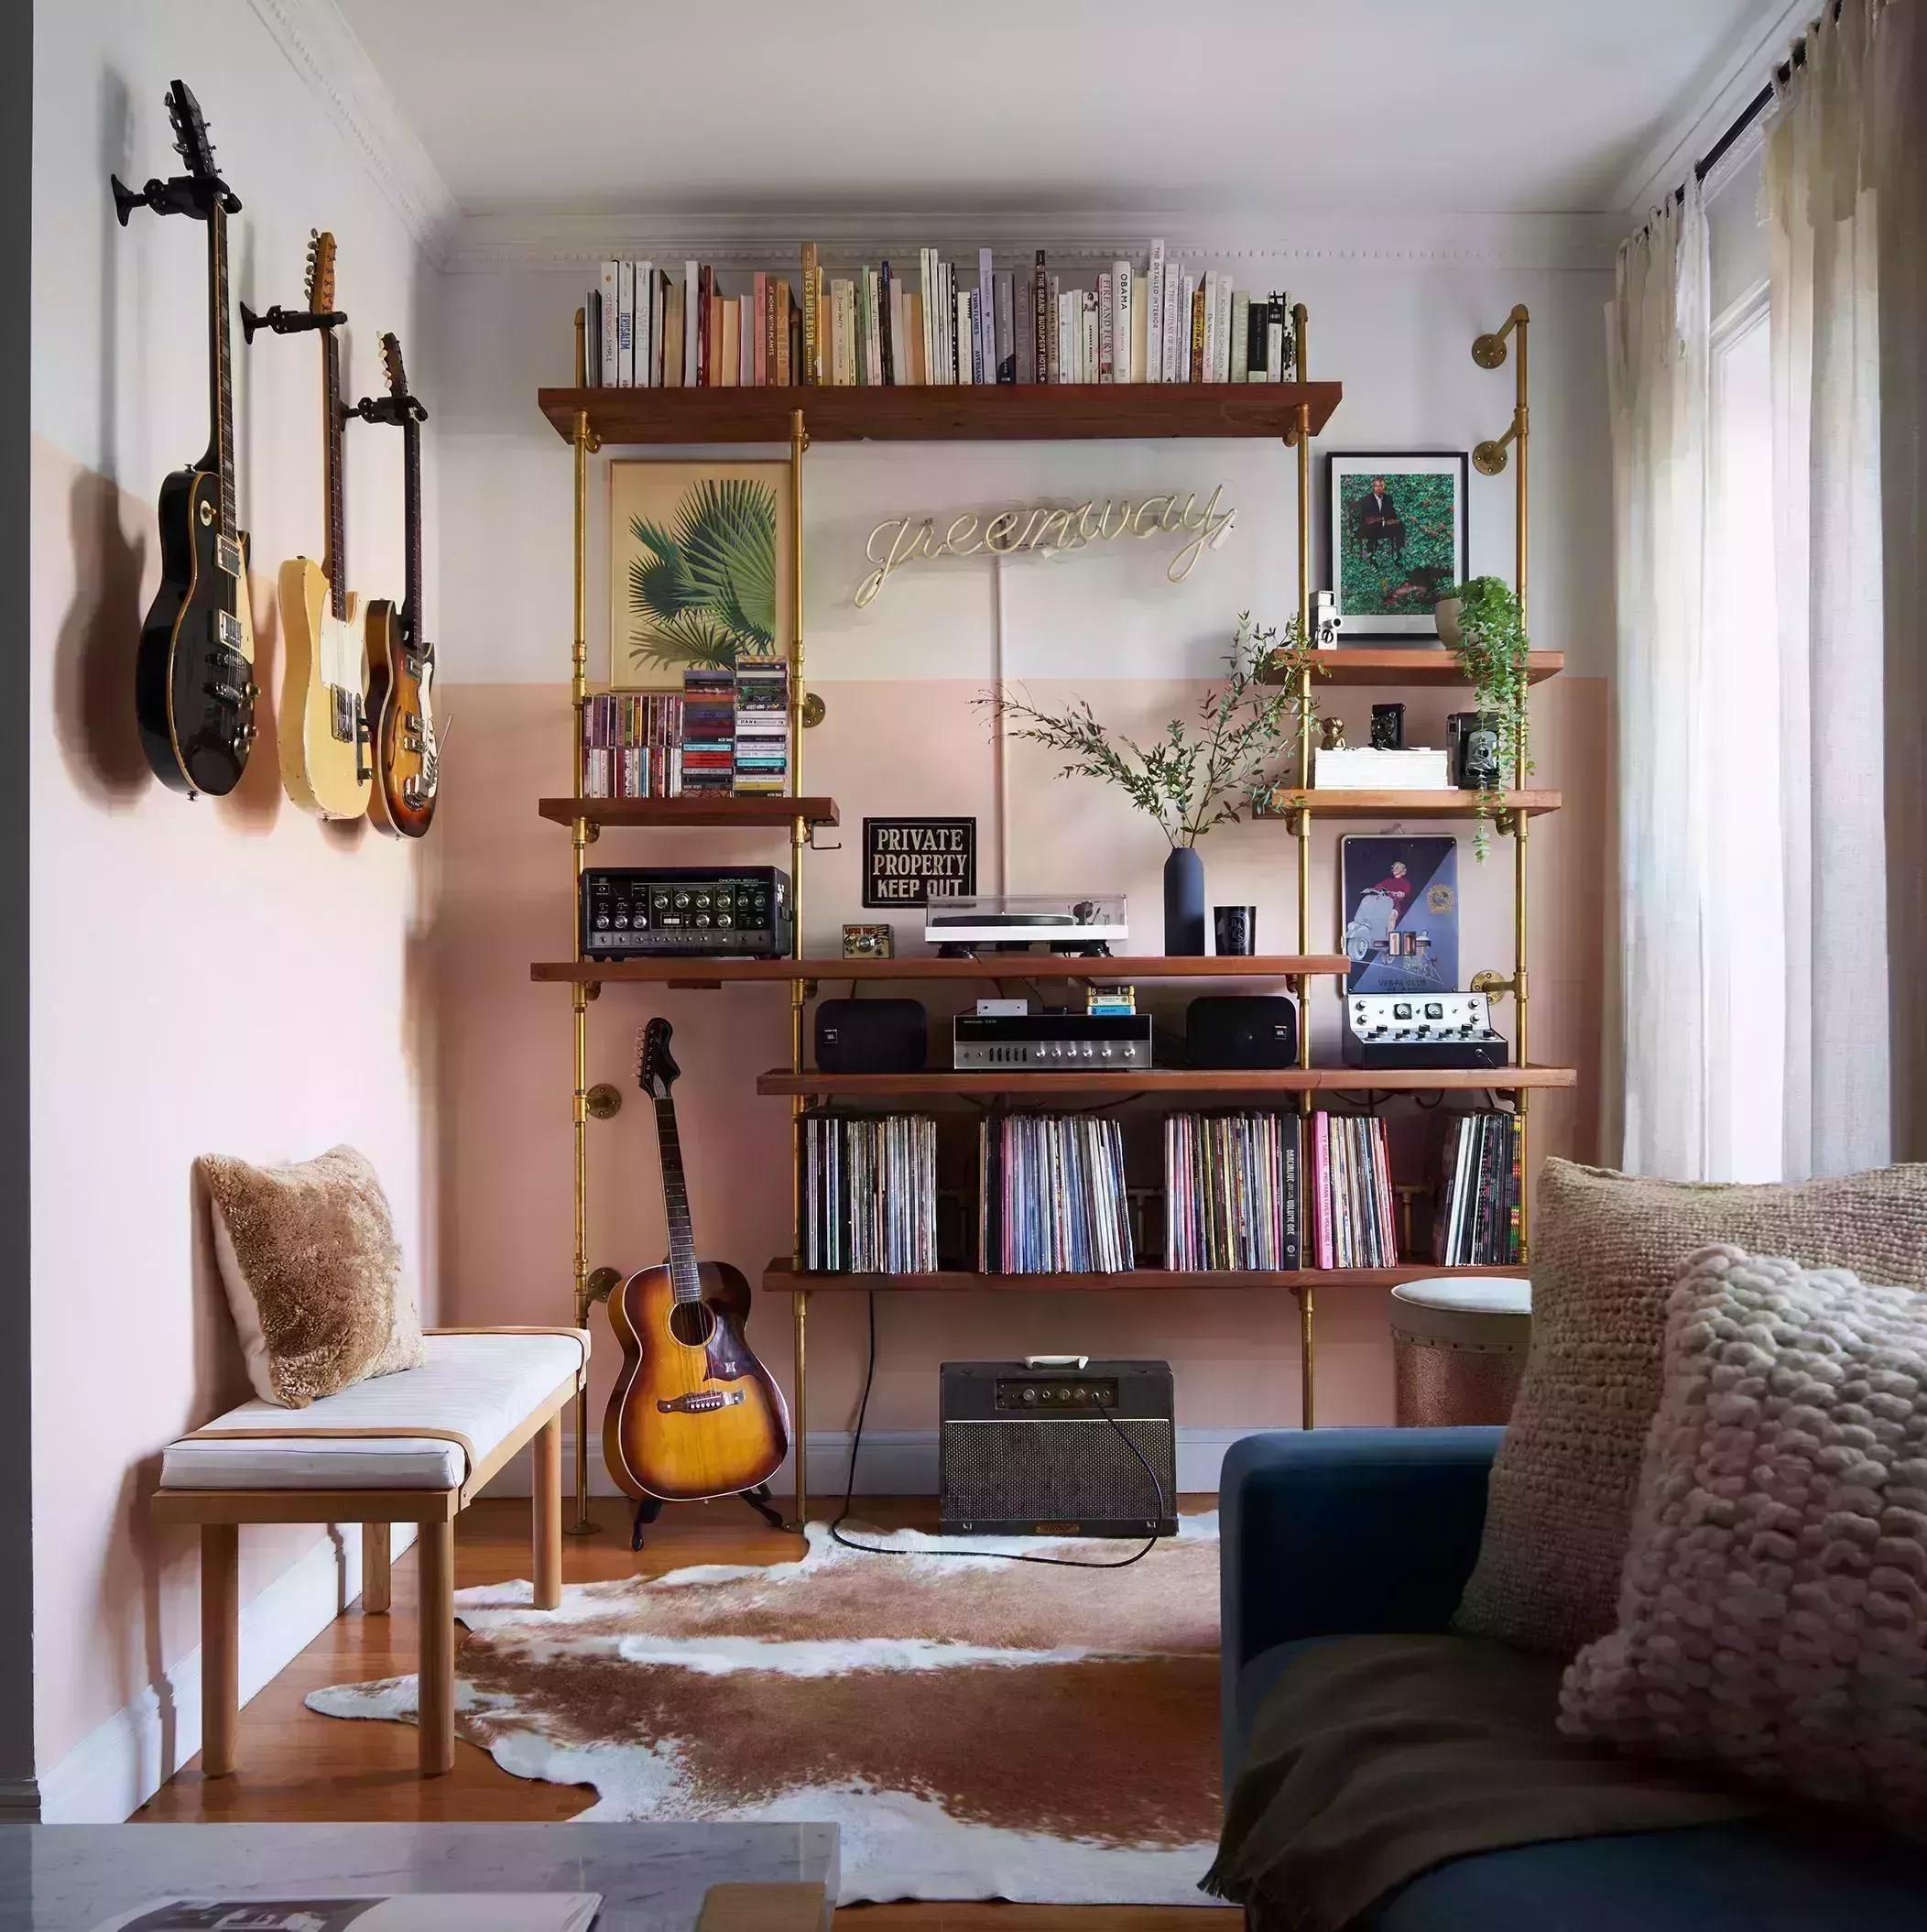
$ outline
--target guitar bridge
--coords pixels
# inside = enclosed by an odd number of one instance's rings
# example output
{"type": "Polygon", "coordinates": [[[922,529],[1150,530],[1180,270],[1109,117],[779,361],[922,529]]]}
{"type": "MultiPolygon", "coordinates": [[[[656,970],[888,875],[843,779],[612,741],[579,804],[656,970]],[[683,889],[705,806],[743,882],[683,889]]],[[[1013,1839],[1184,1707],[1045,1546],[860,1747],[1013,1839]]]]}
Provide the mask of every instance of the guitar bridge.
{"type": "Polygon", "coordinates": [[[740,1404],[746,1400],[745,1391],[726,1391],[701,1392],[668,1399],[659,1399],[657,1405],[659,1412],[663,1414],[679,1413],[698,1414],[708,1413],[740,1404]]]}

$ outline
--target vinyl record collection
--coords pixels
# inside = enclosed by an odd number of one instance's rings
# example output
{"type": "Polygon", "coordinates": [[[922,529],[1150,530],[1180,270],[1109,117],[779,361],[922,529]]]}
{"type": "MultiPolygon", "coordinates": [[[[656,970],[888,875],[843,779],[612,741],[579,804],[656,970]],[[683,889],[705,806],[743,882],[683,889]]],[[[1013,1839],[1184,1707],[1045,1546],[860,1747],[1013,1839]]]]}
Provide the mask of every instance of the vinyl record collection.
{"type": "Polygon", "coordinates": [[[1453,1116],[1444,1137],[1435,1197],[1434,1257],[1443,1266],[1511,1265],[1519,1260],[1519,1216],[1520,1168],[1516,1119],[1506,1112],[1472,1112],[1453,1116]]]}
{"type": "Polygon", "coordinates": [[[979,1121],[979,1266],[986,1273],[1100,1273],[1130,1271],[1135,1265],[1127,1197],[1122,1129],[1116,1119],[1097,1117],[1014,1114],[979,1121]]]}
{"type": "Polygon", "coordinates": [[[1301,1266],[1298,1192],[1303,1123],[1297,1114],[1242,1112],[1224,1115],[1171,1114],[1164,1121],[1167,1247],[1166,1267],[1174,1271],[1292,1271],[1301,1266]]]}
{"type": "Polygon", "coordinates": [[[926,1116],[861,1117],[809,1114],[803,1118],[805,1266],[813,1272],[897,1273],[933,1272],[938,1267],[936,1219],[936,1121],[926,1116]]]}
{"type": "Polygon", "coordinates": [[[1317,1268],[1388,1268],[1398,1263],[1393,1200],[1384,1121],[1377,1118],[1320,1112],[1312,1115],[1310,1206],[1317,1268]]]}

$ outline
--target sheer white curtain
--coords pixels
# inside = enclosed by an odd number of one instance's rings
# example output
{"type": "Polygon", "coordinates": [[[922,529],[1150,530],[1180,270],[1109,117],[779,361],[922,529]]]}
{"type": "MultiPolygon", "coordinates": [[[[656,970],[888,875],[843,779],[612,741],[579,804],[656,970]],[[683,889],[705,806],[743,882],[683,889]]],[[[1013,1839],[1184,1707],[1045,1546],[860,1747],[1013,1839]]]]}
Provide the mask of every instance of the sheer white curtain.
{"type": "Polygon", "coordinates": [[[1845,0],[1836,21],[1830,7],[1806,36],[1806,58],[1779,92],[1767,139],[1764,182],[1769,224],[1775,524],[1787,971],[1783,1158],[1789,1178],[1884,1164],[1891,1147],[1878,244],[1875,62],[1883,54],[1881,16],[1904,10],[1879,0],[1845,0]]]}
{"type": "Polygon", "coordinates": [[[1710,715],[1704,647],[1707,568],[1709,278],[1706,222],[1697,181],[1618,250],[1615,298],[1607,312],[1617,579],[1617,786],[1621,897],[1617,1010],[1624,1069],[1622,1115],[1617,1123],[1623,1165],[1631,1172],[1695,1178],[1709,1171],[1709,1099],[1720,1078],[1709,1011],[1708,831],[1704,745],[1710,715]]]}

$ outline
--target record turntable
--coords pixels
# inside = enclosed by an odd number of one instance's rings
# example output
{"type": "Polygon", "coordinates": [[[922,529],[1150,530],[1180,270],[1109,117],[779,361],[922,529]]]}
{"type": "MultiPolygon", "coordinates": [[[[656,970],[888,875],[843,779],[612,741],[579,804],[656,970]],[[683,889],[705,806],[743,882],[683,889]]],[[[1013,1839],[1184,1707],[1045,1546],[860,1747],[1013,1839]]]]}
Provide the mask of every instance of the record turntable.
{"type": "Polygon", "coordinates": [[[968,957],[984,952],[1108,957],[1112,943],[1128,940],[1125,895],[1117,893],[1094,893],[1079,896],[996,893],[941,895],[933,891],[927,902],[924,936],[946,958],[968,957]]]}

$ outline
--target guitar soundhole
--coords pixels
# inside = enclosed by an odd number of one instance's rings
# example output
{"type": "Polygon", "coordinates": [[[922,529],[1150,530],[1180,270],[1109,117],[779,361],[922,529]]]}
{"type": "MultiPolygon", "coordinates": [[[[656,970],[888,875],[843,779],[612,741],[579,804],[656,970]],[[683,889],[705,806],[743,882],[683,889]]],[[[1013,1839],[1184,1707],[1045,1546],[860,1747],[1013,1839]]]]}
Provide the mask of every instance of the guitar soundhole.
{"type": "Polygon", "coordinates": [[[711,1310],[702,1302],[680,1302],[673,1307],[668,1323],[672,1339],[684,1346],[697,1348],[706,1346],[715,1328],[715,1319],[711,1310]]]}

